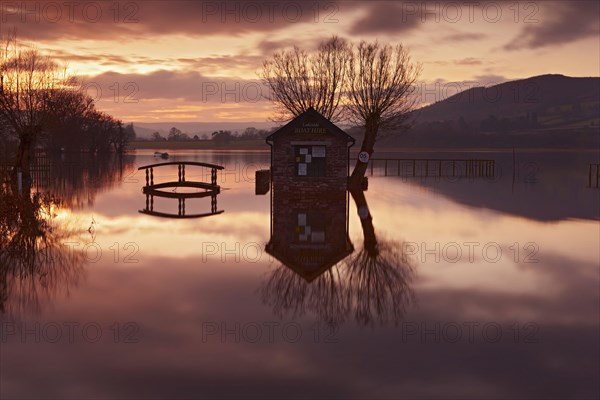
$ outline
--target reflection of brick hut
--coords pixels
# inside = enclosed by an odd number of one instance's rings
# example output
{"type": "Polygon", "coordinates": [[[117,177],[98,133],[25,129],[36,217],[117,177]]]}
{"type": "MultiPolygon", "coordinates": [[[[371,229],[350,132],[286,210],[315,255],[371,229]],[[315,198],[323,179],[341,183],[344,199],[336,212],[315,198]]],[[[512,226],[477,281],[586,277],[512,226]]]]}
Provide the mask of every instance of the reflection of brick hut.
{"type": "Polygon", "coordinates": [[[321,196],[291,196],[276,191],[277,187],[274,183],[273,203],[271,213],[271,225],[272,229],[271,238],[266,247],[267,252],[310,282],[353,252],[353,246],[348,236],[348,198],[345,190],[329,191],[321,196]]]}
{"type": "Polygon", "coordinates": [[[349,146],[355,141],[338,127],[311,108],[268,137],[266,142],[272,146],[271,161],[271,238],[266,247],[267,252],[310,282],[353,252],[353,247],[348,236],[348,205],[347,186],[349,146]]]}

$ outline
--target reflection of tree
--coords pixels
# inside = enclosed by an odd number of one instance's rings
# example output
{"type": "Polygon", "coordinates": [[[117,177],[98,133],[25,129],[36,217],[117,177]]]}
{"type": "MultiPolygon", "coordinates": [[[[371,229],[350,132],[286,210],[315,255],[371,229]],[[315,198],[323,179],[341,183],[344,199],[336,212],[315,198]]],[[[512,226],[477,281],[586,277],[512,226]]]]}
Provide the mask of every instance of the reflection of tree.
{"type": "Polygon", "coordinates": [[[340,264],[337,264],[309,283],[298,274],[288,267],[281,265],[274,270],[267,281],[263,286],[261,292],[263,302],[272,307],[275,314],[280,317],[289,316],[293,318],[300,317],[308,311],[317,315],[320,321],[332,326],[338,325],[344,322],[348,311],[346,299],[341,283],[342,281],[340,264]]]}
{"type": "Polygon", "coordinates": [[[122,182],[130,174],[136,173],[133,164],[133,157],[126,155],[108,154],[101,156],[76,153],[68,153],[60,157],[52,156],[44,158],[46,173],[39,175],[45,179],[41,179],[37,186],[45,191],[49,191],[59,197],[68,207],[77,209],[93,205],[96,195],[122,182]]]}
{"type": "Polygon", "coordinates": [[[40,297],[53,295],[59,290],[76,284],[83,268],[83,253],[70,251],[64,244],[70,237],[70,231],[53,219],[60,202],[48,194],[36,193],[32,195],[27,187],[20,195],[10,186],[1,186],[0,191],[0,313],[8,312],[17,314],[28,309],[39,309],[40,297]]]}
{"type": "Polygon", "coordinates": [[[352,316],[358,324],[365,326],[377,323],[399,322],[414,299],[410,284],[415,271],[411,263],[402,255],[402,245],[401,241],[377,238],[364,194],[361,190],[350,192],[360,213],[363,235],[363,244],[361,249],[338,263],[310,283],[288,267],[281,265],[274,270],[261,289],[262,302],[272,307],[277,316],[299,317],[308,312],[315,314],[320,321],[336,328],[352,316]]]}
{"type": "Polygon", "coordinates": [[[415,269],[402,253],[403,244],[397,241],[377,238],[366,199],[362,190],[352,189],[350,193],[355,202],[361,222],[364,241],[362,249],[350,257],[346,264],[348,269],[348,293],[351,297],[356,321],[364,325],[376,320],[382,323],[387,322],[390,318],[397,323],[403,316],[407,307],[412,303],[413,293],[410,284],[415,269]]]}
{"type": "Polygon", "coordinates": [[[413,266],[403,258],[400,250],[402,245],[397,242],[379,240],[375,251],[371,251],[365,246],[355,254],[351,255],[345,263],[348,275],[346,285],[347,300],[349,307],[354,313],[355,320],[361,325],[368,325],[376,321],[382,323],[393,321],[397,323],[402,319],[408,306],[412,303],[413,295],[410,285],[414,271],[413,266]]]}

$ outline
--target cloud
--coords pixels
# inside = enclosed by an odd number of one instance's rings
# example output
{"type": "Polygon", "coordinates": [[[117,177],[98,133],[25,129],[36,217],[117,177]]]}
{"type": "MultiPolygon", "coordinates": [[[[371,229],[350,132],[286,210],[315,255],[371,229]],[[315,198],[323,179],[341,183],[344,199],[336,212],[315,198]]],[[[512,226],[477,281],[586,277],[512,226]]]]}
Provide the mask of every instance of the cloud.
{"type": "Polygon", "coordinates": [[[472,57],[466,57],[468,58],[449,60],[439,60],[428,62],[426,63],[441,65],[482,65],[483,61],[480,59],[472,57]]]}
{"type": "Polygon", "coordinates": [[[465,32],[463,33],[457,33],[448,35],[441,39],[444,42],[457,42],[466,41],[479,40],[484,39],[488,37],[488,35],[481,33],[469,33],[465,32]]]}
{"type": "Polygon", "coordinates": [[[233,55],[215,56],[191,58],[179,58],[174,61],[181,63],[186,69],[198,69],[205,73],[209,72],[212,73],[222,73],[224,69],[241,70],[239,69],[250,70],[257,70],[259,69],[264,58],[263,56],[239,54],[233,55]]]}
{"type": "Polygon", "coordinates": [[[377,3],[368,9],[367,15],[355,22],[350,29],[351,34],[368,34],[408,32],[418,27],[421,22],[418,13],[408,12],[404,4],[390,3],[377,3]]]}
{"type": "MultiPolygon", "coordinates": [[[[283,49],[291,48],[295,45],[299,45],[298,41],[293,39],[284,39],[282,40],[263,40],[258,44],[258,48],[262,54],[270,56],[274,53],[283,49]]],[[[306,50],[311,50],[310,46],[305,46],[304,42],[301,47],[306,50]]],[[[314,44],[314,49],[316,49],[318,45],[314,44]]]]}
{"type": "Polygon", "coordinates": [[[149,73],[124,73],[108,72],[93,76],[85,76],[81,78],[87,94],[96,100],[97,107],[101,110],[122,119],[140,121],[199,120],[210,121],[233,120],[264,120],[271,114],[272,105],[266,98],[268,90],[259,79],[248,79],[233,77],[217,77],[196,71],[182,70],[159,70],[149,73]]]}
{"type": "Polygon", "coordinates": [[[537,22],[526,26],[521,33],[504,46],[505,50],[533,49],[564,44],[591,37],[597,37],[600,33],[600,21],[598,17],[600,10],[600,3],[588,1],[544,3],[542,4],[548,8],[545,13],[536,18],[537,22]]]}
{"type": "Polygon", "coordinates": [[[323,2],[251,2],[239,1],[205,2],[183,1],[146,1],[112,2],[83,1],[79,2],[0,2],[0,22],[3,28],[16,28],[20,38],[30,40],[92,39],[99,40],[146,38],[153,35],[176,35],[203,36],[222,35],[237,36],[251,32],[273,32],[297,24],[320,24],[321,20],[315,21],[315,8],[324,9],[337,3],[331,1],[323,2]]]}
{"type": "Polygon", "coordinates": [[[506,82],[510,80],[510,79],[504,76],[495,74],[487,74],[485,75],[478,75],[474,77],[474,81],[478,83],[477,86],[487,86],[494,85],[506,82]]]}
{"type": "Polygon", "coordinates": [[[83,80],[86,85],[104,88],[109,88],[115,84],[122,88],[130,82],[137,87],[137,95],[141,99],[177,99],[195,101],[223,103],[231,100],[246,101],[258,101],[268,94],[258,79],[227,78],[207,76],[196,71],[178,71],[160,70],[146,74],[135,73],[127,74],[108,72],[92,77],[84,77],[83,80]]]}

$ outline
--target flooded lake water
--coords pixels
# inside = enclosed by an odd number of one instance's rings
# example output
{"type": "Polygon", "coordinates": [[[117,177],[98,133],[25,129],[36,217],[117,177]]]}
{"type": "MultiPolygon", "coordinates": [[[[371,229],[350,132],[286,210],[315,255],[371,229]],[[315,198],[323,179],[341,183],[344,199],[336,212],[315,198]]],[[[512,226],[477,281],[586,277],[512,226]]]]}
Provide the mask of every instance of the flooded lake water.
{"type": "MultiPolygon", "coordinates": [[[[20,260],[3,273],[0,356],[0,398],[345,398],[503,398],[591,398],[599,396],[600,232],[600,189],[589,185],[589,163],[599,163],[599,152],[520,151],[467,153],[376,153],[377,158],[463,159],[472,158],[495,160],[494,176],[415,176],[389,161],[387,174],[376,162],[365,195],[378,244],[376,256],[366,249],[368,238],[358,216],[355,198],[344,193],[330,204],[319,199],[327,224],[305,204],[297,214],[297,225],[289,227],[292,240],[321,242],[332,255],[330,261],[315,261],[316,253],[302,253],[302,260],[313,266],[304,271],[290,253],[276,249],[277,221],[295,202],[274,204],[272,194],[255,195],[255,170],[270,167],[268,152],[169,151],[171,161],[197,161],[223,165],[216,178],[222,190],[215,198],[154,198],[150,205],[142,191],[147,176],[138,167],[159,162],[150,151],[139,150],[118,160],[49,159],[50,175],[40,175],[40,185],[55,195],[37,215],[50,220],[52,241],[23,237],[36,250],[26,254],[9,254],[7,260],[20,260]],[[139,212],[147,208],[174,216],[224,212],[200,218],[163,218],[139,212]],[[340,227],[343,250],[326,241],[340,227]]],[[[154,169],[154,182],[178,180],[176,165],[154,169]]],[[[186,180],[210,181],[210,170],[186,167],[186,180]]],[[[3,233],[7,242],[18,235],[9,229],[3,233]]],[[[176,188],[173,193],[194,192],[188,188],[176,188]]]]}

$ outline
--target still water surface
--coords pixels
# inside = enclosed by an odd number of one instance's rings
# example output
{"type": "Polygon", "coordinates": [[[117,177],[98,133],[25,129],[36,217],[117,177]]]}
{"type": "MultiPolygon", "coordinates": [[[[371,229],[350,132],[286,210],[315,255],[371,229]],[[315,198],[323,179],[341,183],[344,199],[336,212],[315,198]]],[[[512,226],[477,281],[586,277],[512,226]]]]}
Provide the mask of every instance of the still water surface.
{"type": "MultiPolygon", "coordinates": [[[[202,161],[226,166],[217,179],[222,188],[215,206],[224,213],[197,219],[158,218],[138,212],[146,207],[145,176],[137,167],[158,162],[149,151],[138,151],[118,161],[63,160],[45,181],[62,206],[52,205],[45,213],[52,216],[53,250],[35,259],[44,268],[3,274],[0,398],[315,398],[591,398],[599,396],[599,341],[600,189],[588,187],[588,163],[598,163],[598,152],[530,152],[459,153],[377,154],[389,158],[485,158],[497,161],[494,178],[428,178],[388,176],[377,165],[365,194],[380,250],[375,261],[365,253],[364,235],[353,198],[330,211],[349,215],[347,235],[352,253],[308,281],[264,250],[271,239],[271,195],[255,195],[254,171],[270,166],[268,152],[171,152],[171,161],[202,161]]],[[[211,198],[185,200],[186,215],[211,211],[211,198]]],[[[181,210],[177,199],[154,199],[154,210],[176,214],[181,210]]],[[[177,180],[177,166],[155,170],[154,181],[177,180]]],[[[186,178],[209,180],[206,170],[187,169],[186,178]]],[[[297,222],[296,234],[305,234],[307,221],[297,222]]],[[[327,229],[312,221],[313,231],[327,229]]]]}

